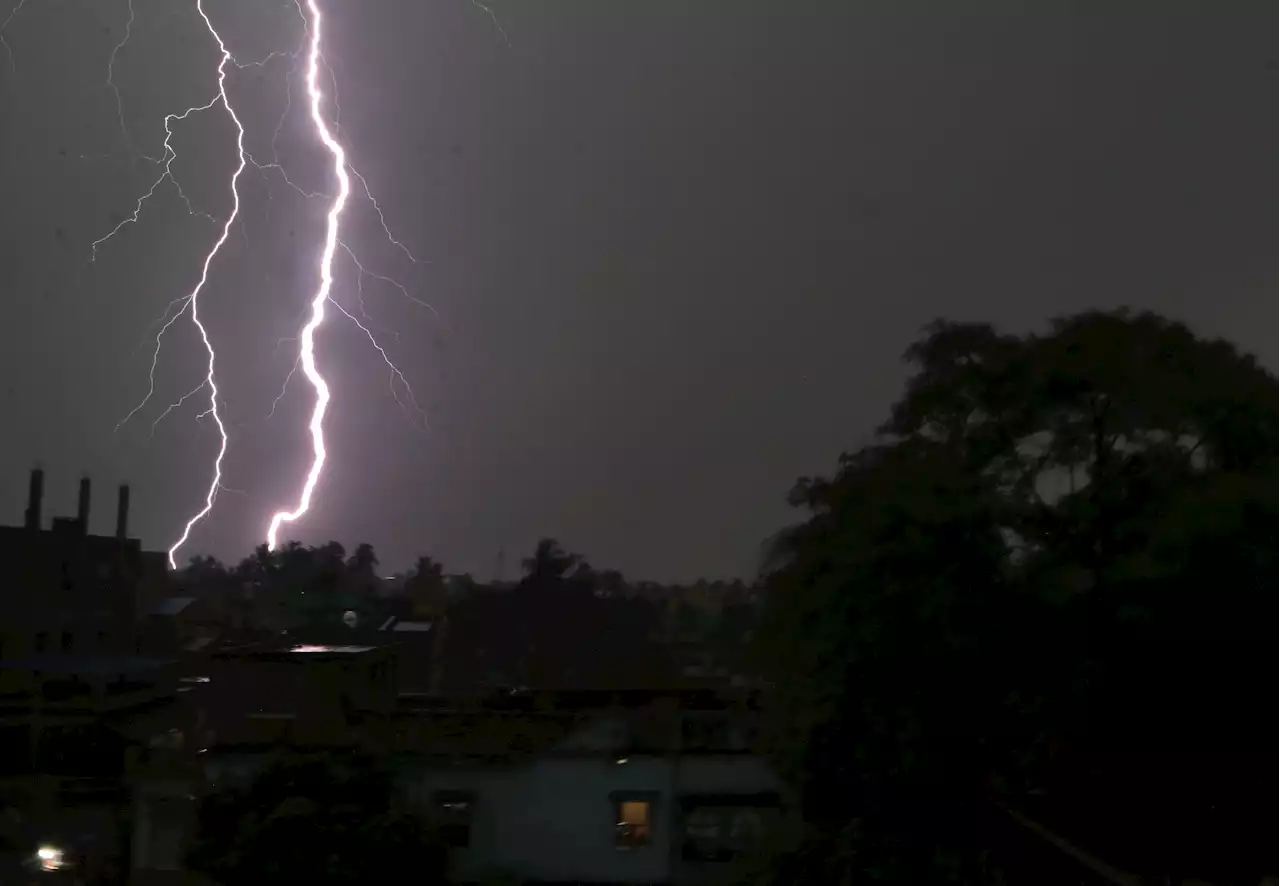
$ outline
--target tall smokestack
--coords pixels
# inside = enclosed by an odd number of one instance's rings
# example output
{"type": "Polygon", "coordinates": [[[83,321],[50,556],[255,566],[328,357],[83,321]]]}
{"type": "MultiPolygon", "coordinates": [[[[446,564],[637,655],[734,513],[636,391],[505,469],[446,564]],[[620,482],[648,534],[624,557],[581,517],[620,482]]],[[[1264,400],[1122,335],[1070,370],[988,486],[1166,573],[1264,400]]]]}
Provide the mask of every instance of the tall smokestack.
{"type": "Polygon", "coordinates": [[[117,539],[122,540],[127,539],[130,496],[130,487],[126,484],[121,484],[119,488],[115,534],[117,539]]]}
{"type": "Polygon", "coordinates": [[[82,532],[87,532],[89,519],[90,507],[90,500],[91,488],[90,479],[88,476],[80,478],[78,502],[77,519],[82,532]]]}
{"type": "Polygon", "coordinates": [[[27,529],[38,530],[42,528],[42,506],[44,473],[42,469],[36,468],[30,472],[28,503],[25,515],[25,525],[27,529]]]}

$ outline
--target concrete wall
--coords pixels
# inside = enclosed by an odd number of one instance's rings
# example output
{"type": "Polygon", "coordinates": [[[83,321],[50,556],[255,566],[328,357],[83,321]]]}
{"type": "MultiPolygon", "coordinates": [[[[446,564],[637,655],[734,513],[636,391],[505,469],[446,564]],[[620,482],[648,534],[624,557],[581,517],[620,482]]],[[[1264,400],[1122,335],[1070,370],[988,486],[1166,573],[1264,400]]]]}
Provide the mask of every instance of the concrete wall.
{"type": "Polygon", "coordinates": [[[677,793],[759,793],[772,791],[785,794],[784,786],[764,758],[746,754],[696,754],[674,758],[673,763],[676,769],[675,781],[677,793]]]}
{"type": "Polygon", "coordinates": [[[133,869],[153,871],[176,872],[183,870],[182,858],[186,842],[195,822],[195,805],[190,786],[182,781],[154,781],[137,785],[134,792],[131,861],[133,869]]]}
{"type": "Polygon", "coordinates": [[[503,872],[525,878],[554,881],[601,881],[623,883],[651,883],[686,879],[689,872],[680,862],[681,830],[680,796],[685,793],[755,793],[781,790],[781,783],[761,759],[740,754],[720,757],[688,757],[630,756],[623,764],[611,759],[552,755],[512,768],[432,769],[420,767],[405,773],[406,786],[414,800],[429,811],[436,790],[475,791],[470,845],[454,855],[458,874],[469,879],[503,872]],[[646,846],[620,850],[615,841],[614,792],[652,793],[653,840],[646,846]]]}
{"type": "MultiPolygon", "coordinates": [[[[626,718],[604,716],[583,727],[548,752],[533,758],[505,764],[464,763],[424,758],[401,761],[400,784],[408,798],[426,815],[438,814],[437,791],[467,792],[472,795],[469,844],[454,853],[455,873],[466,880],[506,874],[532,880],[631,883],[693,883],[713,878],[722,871],[715,864],[683,862],[683,795],[787,793],[764,759],[745,753],[657,754],[623,750],[629,744],[626,718]],[[642,795],[651,802],[651,839],[647,845],[620,849],[617,843],[615,799],[620,794],[642,795]]],[[[216,755],[207,761],[206,774],[214,788],[247,783],[263,760],[261,754],[216,755]]]]}

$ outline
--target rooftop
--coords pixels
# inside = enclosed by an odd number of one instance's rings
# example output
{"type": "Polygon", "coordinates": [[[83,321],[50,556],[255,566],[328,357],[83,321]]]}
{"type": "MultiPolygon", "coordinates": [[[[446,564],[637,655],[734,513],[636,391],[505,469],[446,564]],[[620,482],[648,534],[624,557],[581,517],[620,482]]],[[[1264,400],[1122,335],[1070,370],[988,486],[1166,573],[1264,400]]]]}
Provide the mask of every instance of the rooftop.
{"type": "Polygon", "coordinates": [[[53,655],[38,655],[19,659],[0,660],[0,670],[39,672],[45,674],[109,677],[151,674],[168,666],[171,662],[161,659],[155,659],[136,656],[103,655],[99,656],[53,655]]]}
{"type": "Polygon", "coordinates": [[[297,644],[287,645],[269,642],[264,642],[229,648],[222,648],[212,653],[214,657],[221,660],[266,661],[286,662],[347,660],[378,653],[391,648],[386,646],[339,644],[297,644]]]}
{"type": "Polygon", "coordinates": [[[152,614],[162,616],[171,616],[179,614],[195,602],[196,598],[191,596],[175,596],[164,599],[160,602],[155,609],[152,614]]]}

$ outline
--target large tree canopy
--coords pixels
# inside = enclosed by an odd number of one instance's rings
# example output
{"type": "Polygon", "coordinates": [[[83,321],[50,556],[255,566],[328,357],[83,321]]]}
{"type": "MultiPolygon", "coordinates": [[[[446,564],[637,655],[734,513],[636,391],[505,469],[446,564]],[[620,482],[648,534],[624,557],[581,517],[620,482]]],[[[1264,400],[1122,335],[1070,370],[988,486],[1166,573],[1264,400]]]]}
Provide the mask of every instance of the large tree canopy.
{"type": "Polygon", "coordinates": [[[909,857],[926,864],[955,820],[951,807],[997,779],[1010,786],[1038,783],[1051,746],[1091,746],[1196,749],[1276,739],[1270,692],[1255,692],[1250,681],[1270,669],[1277,582],[1277,388],[1275,378],[1225,343],[1199,340],[1185,327],[1148,314],[1091,313],[1059,320],[1044,335],[1006,336],[985,325],[937,323],[907,353],[916,371],[874,445],[842,457],[834,477],[801,479],[791,497],[809,518],[777,537],[770,561],[771,608],[761,646],[775,675],[775,747],[801,785],[809,818],[838,828],[859,819],[864,865],[874,843],[886,871],[909,857]]]}

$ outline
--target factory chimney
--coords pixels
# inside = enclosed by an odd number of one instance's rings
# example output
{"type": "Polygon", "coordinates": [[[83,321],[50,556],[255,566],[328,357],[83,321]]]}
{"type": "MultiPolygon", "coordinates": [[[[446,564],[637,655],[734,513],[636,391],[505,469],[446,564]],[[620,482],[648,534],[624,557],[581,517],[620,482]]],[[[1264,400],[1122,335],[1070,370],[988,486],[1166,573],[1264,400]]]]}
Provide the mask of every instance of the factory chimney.
{"type": "Polygon", "coordinates": [[[42,469],[36,468],[30,472],[28,502],[25,514],[25,527],[30,530],[40,530],[42,526],[42,506],[44,473],[42,469]]]}
{"type": "Polygon", "coordinates": [[[82,533],[87,534],[89,519],[91,486],[89,477],[85,476],[80,479],[78,501],[77,519],[82,533]]]}
{"type": "Polygon", "coordinates": [[[122,541],[127,538],[130,495],[130,487],[126,484],[121,484],[118,491],[118,501],[115,534],[117,539],[122,541]]]}

